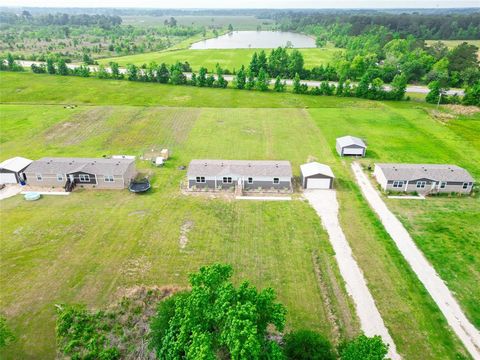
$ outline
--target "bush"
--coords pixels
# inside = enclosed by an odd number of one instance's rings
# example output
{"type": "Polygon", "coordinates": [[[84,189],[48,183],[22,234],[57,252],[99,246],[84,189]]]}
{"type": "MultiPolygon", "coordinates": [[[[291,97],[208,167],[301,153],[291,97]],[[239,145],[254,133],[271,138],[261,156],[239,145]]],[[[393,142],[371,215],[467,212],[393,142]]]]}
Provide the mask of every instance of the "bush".
{"type": "Polygon", "coordinates": [[[298,360],[331,360],[335,359],[330,342],[319,333],[309,330],[300,330],[290,333],[285,336],[284,352],[287,359],[298,360]]]}
{"type": "Polygon", "coordinates": [[[388,352],[388,345],[385,344],[380,336],[368,337],[364,335],[361,335],[356,338],[342,345],[339,350],[341,360],[385,360],[388,352]]]}

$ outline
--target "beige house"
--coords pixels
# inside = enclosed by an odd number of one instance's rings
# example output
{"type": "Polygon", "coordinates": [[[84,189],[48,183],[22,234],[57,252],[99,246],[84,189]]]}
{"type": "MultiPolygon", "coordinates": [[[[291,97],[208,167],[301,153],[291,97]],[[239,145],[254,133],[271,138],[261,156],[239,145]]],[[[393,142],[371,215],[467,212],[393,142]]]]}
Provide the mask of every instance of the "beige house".
{"type": "Polygon", "coordinates": [[[88,188],[107,189],[122,189],[127,188],[131,180],[135,178],[136,174],[135,159],[129,159],[82,158],[56,158],[44,158],[32,162],[24,171],[28,185],[47,187],[63,187],[65,190],[70,191],[77,186],[88,188]]]}
{"type": "Polygon", "coordinates": [[[424,194],[429,193],[469,193],[472,191],[474,180],[467,170],[455,165],[431,164],[375,164],[374,175],[383,190],[387,191],[406,192],[416,192],[424,194]]]}

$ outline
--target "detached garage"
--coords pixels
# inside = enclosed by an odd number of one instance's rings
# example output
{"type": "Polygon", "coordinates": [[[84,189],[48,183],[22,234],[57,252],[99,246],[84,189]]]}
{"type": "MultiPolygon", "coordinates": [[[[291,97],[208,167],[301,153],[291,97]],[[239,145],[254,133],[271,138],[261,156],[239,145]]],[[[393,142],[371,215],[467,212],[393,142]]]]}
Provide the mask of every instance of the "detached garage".
{"type": "Polygon", "coordinates": [[[23,172],[33,161],[22,157],[16,157],[3,161],[0,165],[0,184],[13,184],[18,183],[25,180],[23,172]]]}
{"type": "Polygon", "coordinates": [[[317,163],[319,162],[312,162],[305,164],[301,165],[301,181],[303,189],[333,189],[333,182],[335,177],[331,169],[328,165],[317,163]]]}
{"type": "Polygon", "coordinates": [[[359,138],[351,136],[345,136],[336,139],[336,150],[340,156],[359,156],[364,157],[365,155],[367,146],[363,140],[359,138]]]}

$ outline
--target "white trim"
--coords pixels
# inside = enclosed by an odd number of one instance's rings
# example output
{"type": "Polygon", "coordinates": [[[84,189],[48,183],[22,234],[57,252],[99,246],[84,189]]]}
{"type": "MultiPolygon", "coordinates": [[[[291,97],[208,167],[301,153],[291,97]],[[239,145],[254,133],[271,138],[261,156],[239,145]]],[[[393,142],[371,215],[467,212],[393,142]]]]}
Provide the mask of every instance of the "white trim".
{"type": "Polygon", "coordinates": [[[62,174],[56,174],[56,178],[58,182],[63,182],[64,178],[64,175],[62,174]]]}

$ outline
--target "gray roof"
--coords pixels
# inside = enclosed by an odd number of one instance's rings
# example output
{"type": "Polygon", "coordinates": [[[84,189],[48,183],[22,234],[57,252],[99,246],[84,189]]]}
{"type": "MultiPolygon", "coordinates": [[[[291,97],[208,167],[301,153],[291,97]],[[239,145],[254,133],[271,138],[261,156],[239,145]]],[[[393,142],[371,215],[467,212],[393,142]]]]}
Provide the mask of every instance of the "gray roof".
{"type": "Polygon", "coordinates": [[[289,161],[266,161],[262,160],[258,161],[252,160],[212,160],[207,159],[203,160],[193,160],[190,162],[187,175],[190,177],[201,176],[216,176],[220,177],[229,175],[244,176],[260,176],[283,177],[292,177],[292,169],[289,161]]]}
{"type": "Polygon", "coordinates": [[[345,137],[340,137],[336,139],[336,142],[342,147],[347,147],[352,145],[356,145],[365,148],[367,147],[363,140],[359,138],[351,136],[343,136],[345,137]]]}
{"type": "Polygon", "coordinates": [[[78,172],[83,172],[91,174],[110,175],[123,175],[134,161],[133,159],[116,159],[94,158],[63,158],[47,157],[32,162],[25,171],[26,172],[44,174],[66,174],[78,172]]]}
{"type": "Polygon", "coordinates": [[[474,180],[467,170],[455,165],[441,164],[397,164],[389,163],[391,164],[380,163],[375,165],[381,169],[387,180],[415,180],[424,178],[439,181],[466,182],[473,182],[474,180]]]}

